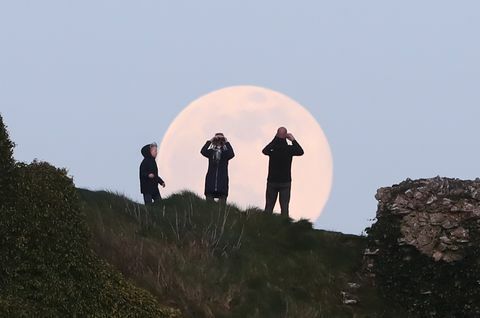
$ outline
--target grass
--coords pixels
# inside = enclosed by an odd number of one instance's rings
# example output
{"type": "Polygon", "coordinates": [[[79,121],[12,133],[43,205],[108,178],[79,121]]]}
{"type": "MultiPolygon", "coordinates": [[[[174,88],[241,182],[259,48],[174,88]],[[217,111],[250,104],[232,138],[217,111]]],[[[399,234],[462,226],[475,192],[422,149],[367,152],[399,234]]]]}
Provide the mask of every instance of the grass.
{"type": "Polygon", "coordinates": [[[102,191],[96,192],[79,189],[82,206],[92,233],[91,245],[98,255],[120,270],[123,274],[137,284],[153,293],[162,304],[181,309],[185,317],[259,317],[263,318],[274,317],[405,317],[400,310],[382,300],[372,285],[360,275],[366,241],[364,237],[312,229],[312,223],[304,220],[293,222],[276,215],[267,215],[257,209],[241,210],[234,206],[221,207],[218,203],[208,202],[189,192],[172,195],[157,206],[148,209],[120,195],[102,191]],[[351,306],[342,304],[342,294],[344,290],[359,299],[359,304],[351,306]],[[351,291],[348,286],[350,282],[360,283],[361,287],[351,291]]]}

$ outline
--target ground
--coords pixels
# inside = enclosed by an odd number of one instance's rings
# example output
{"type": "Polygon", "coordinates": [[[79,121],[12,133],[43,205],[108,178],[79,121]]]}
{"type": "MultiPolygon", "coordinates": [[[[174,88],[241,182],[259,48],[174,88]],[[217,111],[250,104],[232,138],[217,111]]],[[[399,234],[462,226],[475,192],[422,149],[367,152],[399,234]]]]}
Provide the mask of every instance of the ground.
{"type": "Polygon", "coordinates": [[[79,189],[82,206],[92,233],[91,244],[98,255],[117,268],[137,285],[152,292],[162,304],[181,309],[185,317],[395,317],[406,317],[392,304],[387,304],[380,298],[372,284],[361,275],[362,263],[366,241],[364,237],[312,229],[312,223],[305,220],[293,222],[276,215],[266,215],[257,209],[241,210],[234,206],[223,208],[215,203],[208,203],[195,195],[187,192],[171,196],[156,207],[148,209],[120,195],[102,191],[96,192],[79,189]],[[345,305],[341,293],[346,292],[359,301],[356,305],[345,305]],[[361,284],[359,288],[349,288],[349,283],[361,284]]]}

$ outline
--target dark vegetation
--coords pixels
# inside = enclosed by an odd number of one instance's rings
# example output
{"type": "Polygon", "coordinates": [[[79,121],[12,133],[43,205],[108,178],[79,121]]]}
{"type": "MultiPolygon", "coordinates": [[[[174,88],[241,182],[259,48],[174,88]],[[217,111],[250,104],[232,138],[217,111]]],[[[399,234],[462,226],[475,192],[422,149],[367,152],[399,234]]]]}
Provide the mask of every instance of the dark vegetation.
{"type": "Polygon", "coordinates": [[[81,211],[76,189],[65,171],[42,162],[34,162],[30,164],[16,163],[12,157],[13,143],[9,140],[7,132],[0,116],[0,302],[0,317],[176,317],[175,311],[159,305],[155,297],[125,280],[119,272],[96,255],[88,245],[91,239],[84,215],[81,211]]]}
{"type": "Polygon", "coordinates": [[[142,287],[149,290],[160,299],[169,300],[167,304],[181,309],[185,317],[390,317],[406,317],[392,312],[395,305],[384,306],[377,296],[375,289],[362,279],[358,272],[361,268],[363,251],[366,244],[366,238],[312,229],[312,224],[307,221],[292,222],[279,216],[266,215],[255,209],[243,211],[233,206],[222,208],[219,204],[206,202],[195,195],[187,192],[171,196],[159,205],[148,209],[122,196],[107,192],[94,192],[86,190],[79,191],[93,236],[92,245],[97,254],[115,266],[142,287]],[[343,304],[341,292],[347,289],[348,282],[359,282],[363,286],[354,292],[360,299],[359,305],[349,306],[343,304]]]}
{"type": "Polygon", "coordinates": [[[148,209],[120,195],[76,189],[66,171],[42,162],[27,164],[15,162],[12,156],[13,145],[0,118],[0,317],[241,317],[300,317],[407,317],[395,310],[395,302],[382,300],[371,285],[360,274],[364,249],[367,243],[364,237],[317,230],[307,221],[294,222],[275,215],[266,215],[255,209],[243,211],[233,206],[222,208],[215,203],[209,203],[190,193],[177,194],[163,201],[161,205],[148,209]],[[360,301],[355,305],[344,305],[342,291],[347,291],[360,301]],[[350,282],[360,283],[360,287],[348,287],[350,282]]]}

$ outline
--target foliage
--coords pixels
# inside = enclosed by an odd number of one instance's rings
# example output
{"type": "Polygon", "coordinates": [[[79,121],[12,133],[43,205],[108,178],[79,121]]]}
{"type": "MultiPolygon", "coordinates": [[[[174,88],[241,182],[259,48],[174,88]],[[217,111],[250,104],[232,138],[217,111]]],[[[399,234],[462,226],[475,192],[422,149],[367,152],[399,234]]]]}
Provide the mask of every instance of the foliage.
{"type": "Polygon", "coordinates": [[[256,209],[241,210],[233,206],[223,207],[216,203],[209,203],[193,194],[186,192],[169,197],[158,206],[148,209],[121,196],[106,192],[79,191],[89,225],[93,234],[92,244],[96,253],[121,270],[124,275],[131,278],[161,299],[169,300],[175,307],[181,308],[185,317],[305,317],[405,317],[392,312],[395,306],[386,305],[378,299],[374,289],[356,273],[362,265],[362,253],[366,243],[364,238],[313,229],[311,223],[305,220],[294,222],[276,215],[267,215],[256,209]],[[341,293],[351,281],[362,282],[362,287],[358,290],[360,304],[352,307],[342,304],[341,293]]]}
{"type": "Polygon", "coordinates": [[[13,157],[13,153],[14,143],[10,139],[6,128],[3,122],[3,119],[0,113],[0,207],[6,207],[6,205],[11,204],[15,199],[11,196],[13,192],[14,178],[14,169],[15,163],[13,157]]]}
{"type": "Polygon", "coordinates": [[[9,179],[2,177],[2,182],[7,182],[8,186],[2,188],[2,203],[0,207],[0,317],[175,317],[177,312],[162,307],[150,293],[135,286],[125,280],[122,275],[96,256],[89,246],[90,238],[84,215],[81,211],[76,191],[72,181],[65,170],[56,168],[44,162],[35,162],[28,164],[15,163],[7,158],[11,153],[11,145],[5,137],[7,133],[2,133],[2,141],[0,153],[7,156],[2,159],[2,165],[12,167],[9,173],[9,179]],[[12,196],[15,200],[9,201],[12,196]]]}

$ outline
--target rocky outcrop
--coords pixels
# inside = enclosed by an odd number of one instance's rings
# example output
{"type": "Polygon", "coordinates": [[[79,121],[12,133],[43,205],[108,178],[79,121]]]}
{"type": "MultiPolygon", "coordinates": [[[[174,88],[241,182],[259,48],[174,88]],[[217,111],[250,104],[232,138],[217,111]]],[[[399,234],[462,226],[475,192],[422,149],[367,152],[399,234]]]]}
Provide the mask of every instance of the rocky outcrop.
{"type": "Polygon", "coordinates": [[[408,179],[400,184],[392,187],[380,188],[375,196],[378,201],[377,220],[388,214],[398,216],[401,235],[398,239],[399,245],[407,244],[415,247],[422,253],[438,261],[452,262],[461,260],[465,254],[465,247],[471,244],[469,231],[465,225],[475,223],[480,225],[480,178],[473,181],[435,177],[437,178],[414,180],[408,179]]]}

